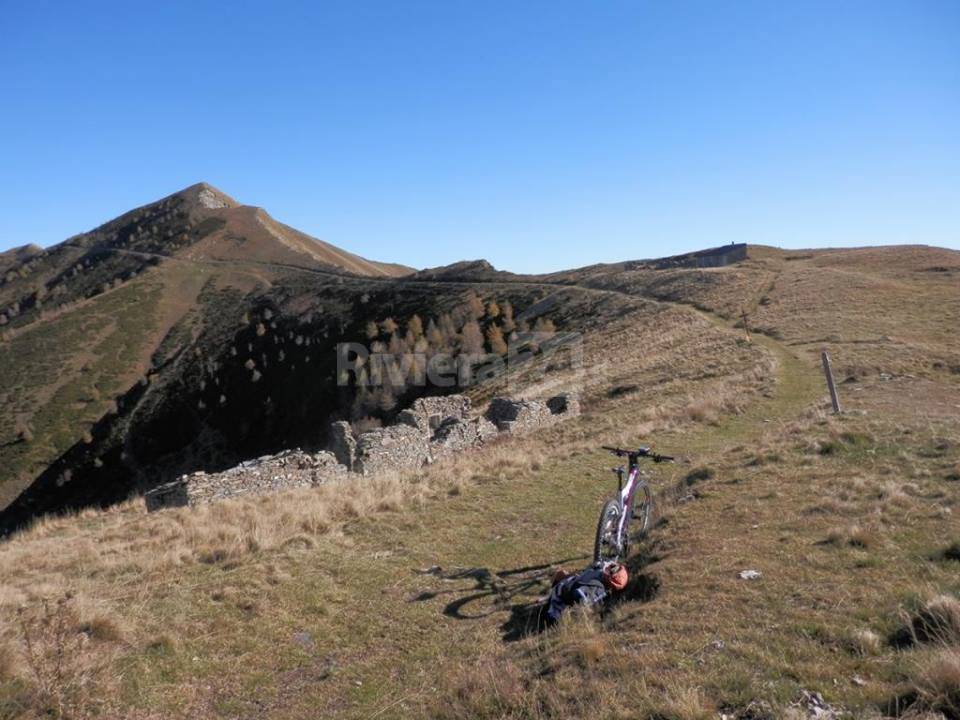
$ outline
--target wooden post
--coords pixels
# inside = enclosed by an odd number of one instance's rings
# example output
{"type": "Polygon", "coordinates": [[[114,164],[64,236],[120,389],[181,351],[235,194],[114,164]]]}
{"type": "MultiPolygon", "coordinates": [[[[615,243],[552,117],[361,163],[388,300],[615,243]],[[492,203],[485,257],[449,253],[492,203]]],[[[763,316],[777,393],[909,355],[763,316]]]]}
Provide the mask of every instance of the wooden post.
{"type": "Polygon", "coordinates": [[[823,368],[831,398],[834,413],[840,413],[841,409],[837,392],[833,376],[829,357],[826,351],[822,351],[821,356],[823,368]]]}

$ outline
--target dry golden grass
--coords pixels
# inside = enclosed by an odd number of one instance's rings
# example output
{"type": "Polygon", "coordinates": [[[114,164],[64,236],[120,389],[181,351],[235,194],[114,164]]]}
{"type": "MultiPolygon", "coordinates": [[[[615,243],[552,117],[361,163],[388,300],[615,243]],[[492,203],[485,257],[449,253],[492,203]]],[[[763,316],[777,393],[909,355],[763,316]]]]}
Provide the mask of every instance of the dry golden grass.
{"type": "Polygon", "coordinates": [[[71,596],[63,597],[18,610],[16,620],[20,644],[19,652],[7,648],[5,675],[15,691],[5,699],[5,711],[20,706],[20,711],[61,718],[82,718],[98,716],[110,705],[119,680],[113,664],[120,652],[117,626],[100,619],[84,623],[77,605],[71,596]]]}
{"type": "Polygon", "coordinates": [[[957,447],[939,440],[958,436],[957,417],[939,409],[958,403],[958,389],[942,378],[867,383],[843,396],[850,413],[836,418],[827,412],[818,368],[767,336],[750,343],[698,312],[667,308],[648,324],[629,317],[588,339],[583,417],[531,436],[489,446],[377,488],[357,483],[148,516],[136,506],[48,521],[0,548],[0,575],[12,581],[0,588],[0,619],[17,604],[73,587],[85,618],[116,617],[121,639],[98,644],[128,647],[120,706],[134,714],[149,705],[166,717],[357,717],[538,718],[597,716],[626,718],[795,717],[807,712],[795,703],[806,689],[859,717],[875,717],[909,683],[915,688],[910,712],[948,712],[950,665],[938,662],[944,642],[890,643],[898,628],[928,612],[954,618],[950,601],[920,602],[917,597],[957,596],[955,565],[941,554],[953,537],[960,486],[945,477],[958,462],[957,447]],[[679,465],[654,469],[654,487],[660,492],[661,521],[630,563],[643,591],[605,614],[569,613],[555,630],[530,636],[529,603],[545,591],[554,565],[585,563],[600,500],[612,491],[611,460],[597,446],[651,441],[658,450],[679,456],[679,465]],[[306,632],[317,646],[308,652],[290,638],[306,632]],[[763,572],[759,581],[738,579],[747,567],[763,572]],[[901,607],[914,609],[898,622],[901,607]]]}
{"type": "Polygon", "coordinates": [[[876,530],[872,528],[866,528],[854,523],[854,525],[842,528],[833,528],[828,532],[825,542],[829,544],[844,546],[844,545],[863,549],[868,549],[875,548],[880,542],[880,538],[876,530]]]}
{"type": "Polygon", "coordinates": [[[911,676],[911,688],[916,694],[916,705],[925,710],[936,713],[940,713],[949,718],[960,718],[960,647],[952,646],[933,650],[916,660],[911,676]]]}
{"type": "MultiPolygon", "coordinates": [[[[457,498],[471,487],[508,484],[545,471],[559,458],[594,450],[598,436],[609,442],[636,443],[636,429],[622,421],[632,415],[633,403],[625,406],[608,395],[621,376],[637,378],[640,391],[656,396],[657,404],[639,404],[651,432],[689,424],[687,409],[693,385],[716,400],[718,412],[763,390],[773,364],[762,348],[740,344],[703,318],[680,311],[660,309],[657,318],[666,331],[648,332],[645,343],[638,344],[633,320],[606,328],[586,344],[591,373],[584,379],[585,418],[528,438],[494,442],[479,452],[461,454],[409,475],[334,483],[314,489],[235,499],[205,506],[146,513],[141,502],[135,500],[103,511],[87,510],[73,516],[44,518],[0,546],[0,573],[6,581],[0,590],[0,641],[23,642],[10,621],[19,605],[35,606],[72,592],[81,633],[97,646],[127,647],[134,656],[167,657],[180,654],[178,633],[162,632],[157,597],[172,587],[183,600],[204,596],[220,607],[235,608],[246,616],[265,616],[264,594],[290,587],[296,580],[280,566],[325,548],[349,557],[355,550],[354,524],[384,515],[404,515],[447,498],[457,498]],[[264,588],[243,593],[228,580],[254,572],[264,588]],[[702,355],[712,356],[712,371],[706,375],[698,370],[702,355]]],[[[571,652],[584,667],[601,662],[608,654],[601,635],[586,643],[580,638],[571,652]]]]}
{"type": "MultiPolygon", "coordinates": [[[[225,574],[254,562],[312,551],[321,537],[339,543],[347,553],[350,543],[343,528],[359,518],[414,509],[430,498],[437,498],[469,482],[506,482],[540,465],[543,451],[521,440],[491,445],[481,453],[468,453],[431,466],[420,473],[339,482],[311,489],[227,500],[213,504],[148,513],[139,499],[103,511],[87,510],[73,516],[47,517],[0,545],[0,573],[5,579],[0,591],[0,665],[6,674],[32,678],[24,653],[12,650],[27,640],[15,619],[19,610],[45,608],[69,596],[71,640],[81,637],[96,644],[88,650],[97,655],[99,645],[129,645],[164,651],[176,646],[176,638],[143,634],[130,629],[155,625],[147,621],[151,593],[168,583],[192,576],[205,565],[225,574]]],[[[233,590],[216,587],[222,581],[212,576],[190,587],[190,593],[204,592],[204,586],[215,588],[210,595],[216,601],[244,602],[233,590]]],[[[267,564],[264,580],[274,585],[292,582],[290,576],[267,564]]],[[[254,611],[256,603],[247,603],[245,610],[254,611]]]]}
{"type": "Polygon", "coordinates": [[[15,676],[19,666],[16,649],[12,643],[5,642],[0,645],[0,681],[10,680],[15,676]]]}
{"type": "Polygon", "coordinates": [[[883,645],[883,641],[877,633],[868,629],[858,629],[851,634],[848,646],[861,655],[866,656],[873,656],[880,653],[883,645]]]}
{"type": "Polygon", "coordinates": [[[907,615],[904,626],[899,632],[897,638],[901,644],[938,644],[950,646],[960,646],[960,601],[955,596],[941,594],[927,600],[916,612],[907,615]]]}
{"type": "MultiPolygon", "coordinates": [[[[922,470],[943,461],[926,450],[944,444],[930,439],[956,432],[956,423],[911,423],[909,428],[880,415],[828,416],[819,402],[785,422],[772,421],[751,444],[730,443],[711,459],[712,476],[696,482],[703,495],[667,512],[668,524],[654,532],[655,568],[664,590],[641,610],[617,614],[599,629],[608,636],[601,642],[582,630],[580,648],[603,648],[604,665],[610,676],[588,672],[579,654],[566,652],[562,634],[538,639],[538,656],[553,660],[533,662],[532,676],[577,675],[579,691],[606,699],[603,712],[613,717],[685,717],[671,709],[669,683],[704,702],[693,702],[692,717],[702,708],[714,718],[718,702],[730,714],[766,711],[777,717],[806,717],[806,709],[790,706],[802,687],[823,692],[830,702],[856,707],[855,716],[876,717],[901,683],[900,667],[913,667],[910,653],[892,648],[885,639],[897,617],[896,604],[936,578],[935,588],[957,588],[955,575],[918,557],[933,557],[943,567],[940,536],[960,498],[937,474],[922,470]],[[737,571],[746,567],[761,569],[768,580],[737,586],[737,571]],[[825,537],[845,551],[834,554],[821,547],[825,537]],[[629,708],[608,698],[631,697],[629,708]],[[799,439],[817,438],[815,451],[799,439]],[[649,678],[662,678],[661,686],[651,689],[649,678]],[[828,453],[818,451],[828,443],[835,443],[828,453]]],[[[951,642],[956,602],[951,594],[920,605],[918,627],[938,627],[938,643],[951,642]]],[[[949,712],[948,705],[911,705],[912,712],[949,712]]],[[[926,688],[941,688],[939,666],[938,672],[923,676],[926,688]]],[[[909,391],[889,386],[903,405],[910,402],[909,391]]],[[[868,408],[887,406],[887,398],[875,397],[868,408]]],[[[508,650],[496,656],[504,663],[517,654],[508,650]]]]}

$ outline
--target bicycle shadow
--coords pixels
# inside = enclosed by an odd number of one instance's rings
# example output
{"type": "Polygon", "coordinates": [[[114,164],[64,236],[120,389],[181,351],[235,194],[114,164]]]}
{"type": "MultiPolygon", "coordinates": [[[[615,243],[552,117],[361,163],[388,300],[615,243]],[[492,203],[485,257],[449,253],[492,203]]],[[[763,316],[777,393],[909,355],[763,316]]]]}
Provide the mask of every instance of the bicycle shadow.
{"type": "Polygon", "coordinates": [[[427,571],[441,582],[450,583],[470,581],[469,587],[456,587],[421,592],[411,601],[424,601],[447,595],[457,596],[445,605],[442,612],[447,616],[461,621],[478,620],[505,612],[509,612],[509,619],[501,625],[505,640],[519,639],[524,633],[523,629],[529,625],[530,618],[527,609],[536,614],[537,606],[536,601],[548,593],[553,572],[561,565],[582,562],[590,558],[586,555],[561,559],[546,563],[496,571],[484,567],[458,568],[444,572],[438,568],[433,572],[427,571]]]}
{"type": "MultiPolygon", "coordinates": [[[[545,607],[540,601],[550,592],[552,575],[558,567],[577,563],[576,568],[581,569],[579,564],[589,565],[592,556],[586,554],[547,563],[497,571],[482,567],[460,568],[447,572],[437,569],[427,572],[442,582],[454,583],[466,580],[472,581],[472,586],[420,592],[410,602],[431,600],[444,595],[458,595],[444,606],[443,613],[447,616],[461,621],[478,620],[502,613],[507,613],[507,618],[500,626],[503,642],[515,642],[528,635],[540,632],[546,628],[545,607]]],[[[647,567],[662,559],[651,551],[653,542],[625,562],[631,578],[626,588],[608,603],[608,608],[627,602],[645,602],[653,599],[659,590],[659,581],[655,575],[646,572],[647,567]]]]}

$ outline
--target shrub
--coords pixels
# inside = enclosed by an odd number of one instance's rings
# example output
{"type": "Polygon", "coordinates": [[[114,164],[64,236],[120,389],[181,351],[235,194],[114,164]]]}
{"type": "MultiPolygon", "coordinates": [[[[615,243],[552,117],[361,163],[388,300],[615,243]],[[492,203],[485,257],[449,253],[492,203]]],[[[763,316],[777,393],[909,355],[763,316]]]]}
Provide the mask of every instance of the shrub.
{"type": "Polygon", "coordinates": [[[75,603],[69,594],[54,603],[45,600],[37,607],[18,610],[20,638],[31,689],[30,703],[38,714],[60,717],[85,717],[110,694],[104,690],[109,681],[107,671],[111,658],[104,655],[94,656],[89,649],[90,637],[83,629],[75,603]]]}

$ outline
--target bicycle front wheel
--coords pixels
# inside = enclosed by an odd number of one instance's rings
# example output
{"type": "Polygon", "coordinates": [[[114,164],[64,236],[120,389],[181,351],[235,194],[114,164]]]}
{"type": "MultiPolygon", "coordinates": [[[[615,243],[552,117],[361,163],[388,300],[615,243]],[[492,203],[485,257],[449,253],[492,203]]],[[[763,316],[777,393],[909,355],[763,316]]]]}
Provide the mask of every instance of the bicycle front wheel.
{"type": "Polygon", "coordinates": [[[621,554],[620,523],[622,512],[622,507],[617,499],[611,499],[606,502],[601,512],[597,528],[594,551],[594,563],[618,560],[621,554]]]}

